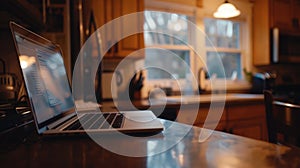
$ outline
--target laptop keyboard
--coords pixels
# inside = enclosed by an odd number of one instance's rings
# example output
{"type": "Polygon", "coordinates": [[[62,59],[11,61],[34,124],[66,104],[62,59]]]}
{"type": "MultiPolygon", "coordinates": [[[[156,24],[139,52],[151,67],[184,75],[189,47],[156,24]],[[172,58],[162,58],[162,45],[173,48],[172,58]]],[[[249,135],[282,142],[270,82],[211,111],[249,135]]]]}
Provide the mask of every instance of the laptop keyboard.
{"type": "Polygon", "coordinates": [[[74,130],[93,129],[102,129],[117,128],[121,128],[123,122],[124,116],[122,113],[105,113],[101,114],[87,113],[82,117],[74,122],[63,130],[74,130]]]}

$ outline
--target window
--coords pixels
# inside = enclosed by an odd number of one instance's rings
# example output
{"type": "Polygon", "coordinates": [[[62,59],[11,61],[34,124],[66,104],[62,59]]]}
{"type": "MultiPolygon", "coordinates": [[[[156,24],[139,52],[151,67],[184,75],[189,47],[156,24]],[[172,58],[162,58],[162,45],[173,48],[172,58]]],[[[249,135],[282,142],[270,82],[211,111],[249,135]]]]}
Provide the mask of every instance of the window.
{"type": "Polygon", "coordinates": [[[206,62],[209,73],[217,78],[233,80],[238,79],[242,79],[242,55],[240,34],[241,30],[241,26],[240,22],[228,20],[205,18],[204,20],[205,32],[207,36],[205,43],[206,45],[206,62]],[[225,73],[219,72],[218,65],[215,64],[215,60],[219,58],[223,64],[225,73]]]}
{"type": "Polygon", "coordinates": [[[214,88],[221,86],[226,82],[226,90],[248,89],[251,87],[250,83],[244,79],[243,68],[250,72],[253,68],[251,63],[252,47],[251,35],[252,15],[252,3],[247,1],[240,3],[238,8],[243,9],[243,14],[238,17],[231,20],[217,19],[213,18],[211,11],[215,11],[215,6],[211,3],[205,2],[202,8],[194,8],[190,6],[185,6],[181,4],[164,3],[155,1],[146,1],[146,10],[168,11],[177,12],[177,14],[166,13],[162,12],[153,12],[145,11],[144,34],[145,44],[147,48],[159,48],[169,50],[168,54],[166,51],[161,55],[170,55],[168,56],[157,56],[157,52],[163,51],[146,51],[145,65],[153,65],[159,62],[167,62],[168,69],[173,69],[167,74],[162,70],[154,69],[148,70],[148,81],[150,85],[154,86],[160,83],[167,83],[174,84],[174,80],[168,81],[165,79],[179,79],[180,84],[186,84],[192,73],[195,78],[199,78],[199,69],[206,68],[209,73],[209,80],[203,80],[205,89],[209,90],[213,89],[210,81],[214,78],[214,88]],[[185,68],[173,70],[174,68],[183,63],[189,65],[185,68]],[[183,61],[172,59],[172,52],[179,56],[183,61]],[[167,35],[156,33],[162,31],[168,31],[167,35]],[[190,21],[196,25],[197,29],[191,25],[186,20],[190,21]],[[220,72],[221,67],[219,63],[223,63],[224,71],[220,72]],[[186,44],[192,44],[193,49],[189,48],[186,44]],[[201,28],[201,33],[196,30],[201,28]]]}
{"type": "Polygon", "coordinates": [[[185,79],[191,73],[190,69],[192,50],[187,45],[189,38],[189,29],[187,19],[191,20],[192,17],[185,15],[181,14],[169,13],[150,11],[145,11],[144,34],[145,44],[147,48],[146,52],[145,63],[145,67],[153,67],[146,70],[148,71],[147,76],[149,81],[159,80],[164,79],[185,79]]]}
{"type": "Polygon", "coordinates": [[[148,78],[149,80],[170,79],[185,79],[187,74],[189,73],[190,58],[190,54],[189,50],[183,50],[171,48],[171,49],[164,50],[164,49],[151,48],[146,50],[146,55],[145,64],[149,67],[148,70],[148,78]]]}
{"type": "Polygon", "coordinates": [[[189,16],[172,13],[168,13],[151,11],[145,11],[145,17],[144,30],[146,31],[144,35],[145,37],[145,43],[147,46],[156,45],[184,45],[184,43],[188,42],[188,25],[186,21],[188,17],[189,16]],[[162,34],[157,32],[161,32],[163,31],[167,33],[168,34],[162,34]],[[179,38],[174,38],[174,36],[178,37],[179,38]]]}

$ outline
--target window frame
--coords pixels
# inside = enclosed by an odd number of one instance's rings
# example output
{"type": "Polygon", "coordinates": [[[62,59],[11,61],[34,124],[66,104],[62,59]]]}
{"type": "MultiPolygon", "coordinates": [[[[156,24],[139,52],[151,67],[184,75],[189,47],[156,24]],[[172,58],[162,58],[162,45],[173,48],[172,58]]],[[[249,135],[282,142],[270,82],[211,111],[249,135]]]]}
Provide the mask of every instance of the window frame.
{"type": "MultiPolygon", "coordinates": [[[[219,5],[219,2],[215,1],[203,1],[203,6],[200,8],[193,6],[175,3],[168,2],[147,0],[145,3],[145,10],[168,12],[183,14],[194,17],[194,21],[198,28],[204,33],[204,18],[214,18],[212,15],[215,10],[219,5]]],[[[242,42],[240,46],[241,56],[241,64],[242,70],[244,67],[248,71],[255,71],[255,69],[252,65],[252,27],[252,11],[253,3],[245,0],[240,1],[235,3],[242,12],[241,16],[228,20],[236,21],[240,22],[240,38],[242,42]]],[[[206,67],[206,51],[200,49],[206,48],[205,44],[205,40],[203,36],[196,33],[192,31],[197,38],[190,42],[193,44],[201,44],[193,46],[196,52],[197,51],[201,53],[193,53],[193,58],[190,58],[193,69],[195,76],[198,75],[198,70],[202,67],[206,67]],[[201,62],[198,61],[198,54],[201,55],[201,62]]],[[[242,73],[242,80],[226,80],[226,90],[245,90],[251,88],[251,83],[247,81],[243,72],[242,73]]],[[[206,85],[206,90],[211,91],[211,82],[209,79],[205,81],[206,85]]],[[[216,85],[220,84],[224,84],[224,79],[216,79],[213,81],[216,85]]],[[[198,89],[197,85],[194,89],[198,89]]],[[[146,84],[150,84],[147,81],[146,84]]],[[[214,89],[218,89],[216,86],[214,89]]],[[[162,81],[165,82],[165,80],[162,81]]]]}
{"type": "MultiPolygon", "coordinates": [[[[176,4],[164,2],[163,5],[166,5],[164,9],[164,6],[160,6],[159,8],[155,8],[154,6],[146,8],[145,11],[151,11],[166,12],[189,16],[188,17],[187,21],[188,20],[192,22],[196,25],[196,8],[188,6],[185,6],[183,9],[176,11],[176,9],[172,12],[168,10],[170,6],[173,6],[178,8],[182,7],[182,5],[178,6],[178,4],[176,4]]],[[[161,45],[157,44],[151,45],[144,45],[148,48],[157,48],[175,50],[186,50],[190,52],[190,70],[195,76],[196,80],[198,80],[197,77],[198,68],[196,65],[196,58],[195,53],[193,47],[195,46],[192,47],[188,45],[167,45],[163,44],[161,45]]],[[[186,84],[186,80],[188,79],[151,79],[150,81],[147,77],[146,82],[146,86],[147,84],[149,88],[154,88],[155,86],[164,87],[171,87],[173,91],[180,91],[180,89],[176,83],[178,82],[180,86],[185,86],[186,84]]],[[[188,36],[189,44],[195,44],[192,40],[194,39],[191,37],[193,33],[188,33],[188,36]]],[[[193,90],[199,89],[198,88],[198,87],[194,82],[193,84],[193,90]]],[[[188,28],[188,32],[193,32],[189,26],[188,28]]],[[[161,3],[157,3],[155,5],[159,4],[161,3]]]]}
{"type": "MultiPolygon", "coordinates": [[[[240,61],[241,69],[240,73],[242,74],[242,79],[233,79],[233,80],[229,78],[225,78],[226,81],[231,83],[231,81],[243,80],[244,79],[243,70],[244,66],[245,68],[244,56],[242,51],[243,49],[243,39],[241,38],[243,26],[242,27],[243,22],[241,21],[226,19],[226,21],[238,22],[239,24],[239,36],[240,34],[238,41],[239,39],[239,48],[229,48],[213,46],[214,47],[207,47],[205,43],[205,47],[206,51],[205,54],[206,58],[207,56],[207,52],[215,52],[232,53],[239,53],[240,55],[240,61]]],[[[223,20],[225,19],[220,19],[208,17],[204,17],[203,19],[210,19],[219,20],[223,20]]],[[[217,78],[217,80],[224,80],[224,78],[217,78]]],[[[204,27],[205,29],[205,24],[204,27]]],[[[205,33],[205,30],[204,31],[205,33]]]]}
{"type": "MultiPolygon", "coordinates": [[[[228,79],[220,78],[213,79],[215,84],[217,85],[222,83],[226,82],[226,90],[240,90],[247,89],[251,88],[251,84],[246,80],[245,75],[243,72],[243,69],[251,69],[253,68],[249,68],[251,64],[251,61],[249,60],[250,54],[249,56],[250,50],[249,43],[246,41],[250,39],[246,37],[251,35],[250,25],[252,24],[246,19],[239,19],[233,18],[235,19],[225,19],[228,20],[236,22],[239,22],[240,28],[240,38],[239,36],[240,45],[239,49],[235,48],[214,47],[206,47],[206,45],[205,44],[205,49],[206,49],[204,53],[205,61],[207,57],[207,52],[212,51],[220,52],[235,53],[240,53],[241,67],[241,72],[242,78],[240,79],[234,79],[234,80],[227,78],[228,79]]],[[[203,26],[203,32],[205,32],[205,26],[204,19],[209,18],[213,19],[217,19],[218,18],[214,18],[211,16],[204,16],[197,19],[201,19],[200,23],[197,24],[199,25],[200,24],[202,28],[203,26]]],[[[209,84],[210,80],[211,79],[209,79],[205,81],[209,84]]],[[[208,84],[207,86],[208,86],[207,90],[211,90],[211,89],[208,84]]]]}
{"type": "MultiPolygon", "coordinates": [[[[150,81],[148,77],[147,80],[147,84],[153,87],[155,86],[164,87],[173,87],[171,88],[175,91],[179,91],[181,89],[179,88],[178,88],[176,84],[177,82],[182,86],[184,86],[186,81],[187,80],[182,78],[178,79],[151,79],[150,81]]],[[[193,49],[188,46],[180,45],[153,45],[149,46],[146,47],[150,48],[157,48],[169,50],[174,50],[189,51],[190,53],[190,70],[194,73],[196,68],[194,63],[195,55],[193,49]]],[[[195,87],[194,85],[193,87],[195,87]]]]}

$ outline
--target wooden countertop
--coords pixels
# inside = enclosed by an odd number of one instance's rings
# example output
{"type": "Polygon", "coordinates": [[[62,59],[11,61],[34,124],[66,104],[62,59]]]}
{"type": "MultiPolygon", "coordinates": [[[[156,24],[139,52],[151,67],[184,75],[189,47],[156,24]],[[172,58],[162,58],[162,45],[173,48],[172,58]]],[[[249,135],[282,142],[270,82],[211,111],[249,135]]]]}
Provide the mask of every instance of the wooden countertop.
{"type": "Polygon", "coordinates": [[[202,106],[200,107],[208,107],[212,104],[210,102],[219,103],[225,102],[226,105],[234,105],[243,103],[246,104],[253,104],[257,103],[262,104],[264,103],[264,99],[263,94],[217,94],[213,95],[207,94],[208,95],[192,96],[172,96],[164,98],[158,99],[154,99],[148,100],[148,99],[129,101],[124,101],[120,100],[115,102],[109,101],[103,102],[103,106],[106,107],[118,107],[118,109],[123,110],[131,110],[133,106],[134,107],[139,109],[158,108],[166,107],[169,108],[177,108],[181,106],[197,105],[197,104],[202,106]]]}
{"type": "Polygon", "coordinates": [[[0,156],[1,167],[103,167],[147,167],[151,168],[162,167],[234,167],[240,168],[259,167],[300,167],[300,150],[297,148],[292,148],[251,139],[229,134],[216,131],[213,131],[211,136],[205,142],[199,142],[199,136],[200,132],[208,134],[210,130],[203,129],[161,119],[166,129],[161,133],[153,136],[145,137],[134,137],[134,139],[120,138],[110,135],[101,135],[95,140],[107,141],[115,143],[119,151],[115,153],[99,145],[88,137],[81,138],[77,137],[69,137],[49,139],[35,138],[27,138],[27,140],[19,144],[10,143],[6,144],[0,144],[6,146],[4,149],[2,145],[0,156]],[[141,157],[125,156],[119,153],[129,153],[126,150],[141,152],[147,155],[141,157]],[[155,149],[165,149],[161,153],[154,154],[155,149]],[[170,144],[174,144],[169,148],[165,148],[170,144]]]}

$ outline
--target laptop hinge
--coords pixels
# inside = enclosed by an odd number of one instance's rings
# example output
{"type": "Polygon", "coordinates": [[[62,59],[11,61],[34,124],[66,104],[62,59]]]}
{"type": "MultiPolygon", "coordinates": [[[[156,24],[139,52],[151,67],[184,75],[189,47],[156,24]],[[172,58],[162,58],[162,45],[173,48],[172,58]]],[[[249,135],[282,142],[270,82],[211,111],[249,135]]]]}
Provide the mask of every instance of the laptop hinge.
{"type": "Polygon", "coordinates": [[[75,112],[73,113],[68,115],[52,123],[47,126],[48,131],[49,130],[57,128],[59,126],[68,120],[69,120],[77,115],[76,114],[75,112]]]}

